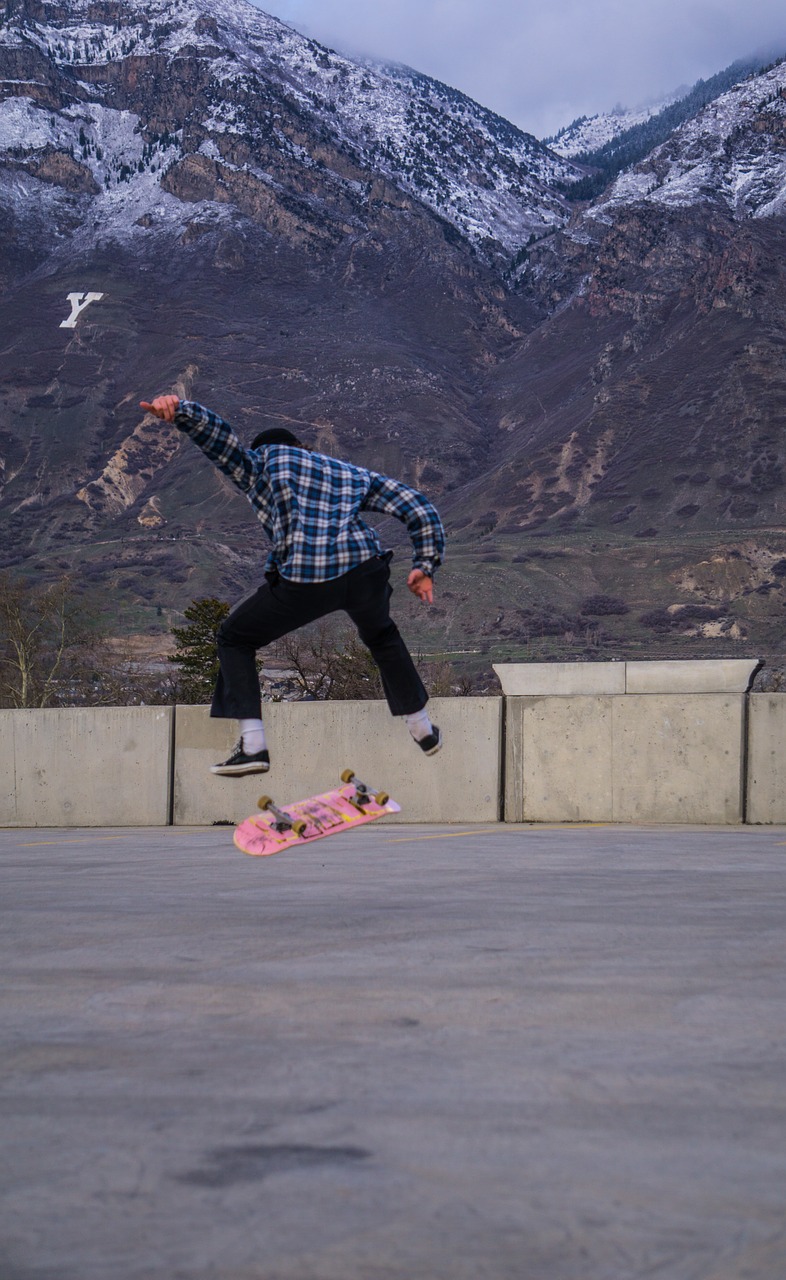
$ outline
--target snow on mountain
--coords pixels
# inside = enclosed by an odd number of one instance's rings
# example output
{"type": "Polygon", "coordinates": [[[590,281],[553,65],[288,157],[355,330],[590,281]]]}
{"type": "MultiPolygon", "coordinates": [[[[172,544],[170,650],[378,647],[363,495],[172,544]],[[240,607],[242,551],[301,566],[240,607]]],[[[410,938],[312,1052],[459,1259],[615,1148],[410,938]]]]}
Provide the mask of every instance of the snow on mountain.
{"type": "MultiPolygon", "coordinates": [[[[237,218],[239,192],[252,181],[257,208],[264,192],[307,217],[334,217],[345,229],[362,225],[359,213],[379,177],[416,199],[469,241],[483,258],[505,268],[533,242],[570,222],[562,190],[582,173],[566,158],[658,113],[664,103],[576,123],[550,149],[457,91],[403,66],[348,59],[304,36],[243,0],[114,0],[9,0],[0,34],[4,101],[0,101],[0,201],[20,224],[33,213],[63,208],[50,237],[89,244],[93,238],[132,240],[166,224],[181,229],[196,219],[203,228],[237,218]]],[[[782,64],[718,97],[642,162],[619,177],[569,233],[574,240],[586,236],[593,220],[609,221],[615,208],[637,200],[674,206],[721,200],[739,216],[764,216],[784,209],[786,172],[783,141],[786,67],[782,64]]]]}
{"type": "Polygon", "coordinates": [[[737,218],[774,216],[786,212],[786,61],[754,79],[744,81],[706,107],[700,114],[677,129],[668,140],[627,173],[622,174],[588,212],[591,218],[611,221],[619,207],[642,201],[661,206],[684,207],[711,202],[725,205],[737,218]]]}
{"type": "Polygon", "coordinates": [[[633,110],[618,108],[612,111],[578,119],[547,142],[552,151],[566,159],[574,159],[584,153],[595,151],[625,131],[645,122],[658,114],[679,98],[679,93],[675,93],[654,104],[633,110]]]}
{"type": "Polygon", "coordinates": [[[353,61],[328,50],[242,0],[104,0],[70,0],[58,6],[17,0],[0,32],[0,56],[9,68],[0,118],[0,147],[19,184],[24,169],[35,178],[41,159],[55,152],[69,155],[94,180],[101,221],[130,236],[147,209],[169,218],[179,216],[172,197],[159,189],[162,177],[185,153],[194,152],[267,182],[275,181],[255,144],[262,139],[307,169],[320,167],[319,137],[329,138],[360,165],[390,179],[449,223],[489,257],[515,253],[527,240],[563,224],[567,215],[556,185],[580,176],[570,163],[461,93],[406,68],[353,61]],[[121,83],[127,102],[139,100],[142,84],[149,81],[151,94],[168,94],[167,80],[185,77],[185,91],[195,79],[194,108],[175,130],[155,130],[154,121],[160,113],[151,97],[147,111],[117,108],[121,83]],[[299,136],[282,128],[277,105],[303,120],[299,136]],[[242,163],[230,158],[227,137],[247,143],[242,163]]]}

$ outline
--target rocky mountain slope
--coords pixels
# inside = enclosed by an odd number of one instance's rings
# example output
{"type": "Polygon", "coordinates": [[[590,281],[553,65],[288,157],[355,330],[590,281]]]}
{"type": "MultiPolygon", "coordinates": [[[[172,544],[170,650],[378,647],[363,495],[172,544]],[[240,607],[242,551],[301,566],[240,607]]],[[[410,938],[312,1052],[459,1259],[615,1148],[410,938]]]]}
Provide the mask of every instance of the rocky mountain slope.
{"type": "Polygon", "coordinates": [[[172,388],[219,408],[247,436],[272,421],[293,424],[320,447],[416,482],[438,500],[450,528],[451,555],[434,612],[399,605],[413,636],[429,651],[479,651],[467,661],[550,652],[570,655],[783,647],[784,587],[783,289],[785,68],[781,65],[722,96],[588,206],[571,208],[561,192],[581,174],[566,160],[451,89],[404,69],[353,63],[247,5],[198,0],[8,1],[0,32],[0,287],[0,479],[6,565],[39,576],[67,570],[104,600],[122,631],[158,630],[193,597],[210,592],[230,598],[255,580],[264,548],[246,506],[184,440],[139,413],[138,399],[172,388]]]}
{"type": "Polygon", "coordinates": [[[102,237],[129,235],[145,221],[187,221],[183,204],[228,205],[295,235],[320,211],[336,236],[361,219],[375,183],[388,180],[435,212],[486,256],[504,256],[564,219],[555,184],[578,175],[573,166],[521,131],[450,88],[408,69],[352,62],[307,39],[242,0],[133,0],[121,6],[112,1],[70,0],[64,4],[40,4],[35,0],[8,0],[8,16],[0,31],[0,52],[8,77],[0,127],[8,161],[19,173],[94,199],[93,216],[100,219],[102,237]]]}
{"type": "MultiPolygon", "coordinates": [[[[784,650],[784,518],[786,371],[784,364],[784,195],[786,191],[786,67],[782,64],[721,97],[556,234],[529,250],[518,287],[547,313],[496,372],[489,411],[501,424],[499,463],[475,483],[472,501],[481,513],[465,534],[481,533],[495,565],[529,556],[527,591],[532,592],[532,539],[560,548],[562,564],[541,579],[534,626],[552,599],[561,602],[556,634],[582,633],[581,592],[623,600],[627,609],[603,618],[602,627],[623,646],[651,648],[664,641],[735,638],[784,650]],[[637,624],[650,616],[655,630],[637,624]]],[[[534,623],[526,613],[502,619],[497,644],[522,639],[534,623]]]]}
{"type": "Polygon", "coordinates": [[[589,117],[581,116],[562,129],[552,138],[546,140],[552,150],[567,159],[593,155],[627,132],[651,121],[677,100],[679,95],[675,94],[635,109],[630,109],[619,106],[612,110],[589,117]]]}
{"type": "Polygon", "coordinates": [[[770,54],[741,59],[705,80],[700,79],[689,89],[675,92],[662,100],[636,110],[619,109],[589,118],[581,117],[548,142],[558,154],[587,166],[588,172],[585,177],[565,187],[566,194],[571,201],[586,201],[599,195],[619,173],[632,167],[673,135],[682,125],[698,116],[704,108],[746,80],[755,78],[779,60],[780,55],[770,54]]]}

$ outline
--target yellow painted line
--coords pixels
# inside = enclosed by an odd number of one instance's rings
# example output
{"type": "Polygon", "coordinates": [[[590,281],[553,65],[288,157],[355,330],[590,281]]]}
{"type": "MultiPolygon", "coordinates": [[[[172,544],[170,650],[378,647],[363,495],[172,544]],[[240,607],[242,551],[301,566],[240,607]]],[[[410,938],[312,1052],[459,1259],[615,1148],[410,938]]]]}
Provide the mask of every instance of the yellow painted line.
{"type": "Polygon", "coordinates": [[[615,824],[604,822],[596,822],[553,824],[527,823],[523,822],[516,824],[503,824],[505,828],[511,833],[524,831],[533,832],[557,830],[561,831],[580,830],[596,828],[606,828],[615,824]]]}
{"type": "Polygon", "coordinates": [[[494,829],[488,829],[486,830],[481,830],[458,832],[452,832],[440,834],[396,838],[384,841],[388,843],[418,842],[428,840],[432,840],[451,839],[493,833],[494,829]]]}
{"type": "Polygon", "coordinates": [[[501,824],[493,828],[443,833],[434,835],[427,835],[395,838],[386,840],[385,843],[420,842],[420,841],[450,839],[489,834],[516,834],[537,833],[541,831],[566,831],[608,827],[613,824],[599,823],[569,824],[554,826],[542,825],[538,824],[528,825],[501,824]]]}

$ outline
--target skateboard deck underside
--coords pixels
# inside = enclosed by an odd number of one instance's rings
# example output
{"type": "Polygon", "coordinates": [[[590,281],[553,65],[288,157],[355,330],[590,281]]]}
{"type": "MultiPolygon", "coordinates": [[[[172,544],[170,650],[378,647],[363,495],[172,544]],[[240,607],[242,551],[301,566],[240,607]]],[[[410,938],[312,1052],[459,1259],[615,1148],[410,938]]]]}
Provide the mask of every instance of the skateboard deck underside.
{"type": "Polygon", "coordinates": [[[386,814],[400,812],[400,806],[392,800],[381,806],[372,797],[362,807],[351,802],[357,791],[351,783],[332,791],[281,807],[294,822],[300,819],[306,822],[306,831],[300,836],[291,829],[281,831],[276,829],[278,819],[271,813],[266,811],[250,816],[234,830],[234,843],[242,851],[252,856],[269,856],[292,846],[304,844],[371,822],[386,814]]]}

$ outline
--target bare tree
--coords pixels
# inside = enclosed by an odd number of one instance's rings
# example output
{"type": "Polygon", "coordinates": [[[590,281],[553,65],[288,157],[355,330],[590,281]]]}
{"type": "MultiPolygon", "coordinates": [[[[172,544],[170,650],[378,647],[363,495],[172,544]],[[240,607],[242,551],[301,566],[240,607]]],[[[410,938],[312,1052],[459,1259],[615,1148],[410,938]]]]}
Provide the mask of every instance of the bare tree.
{"type": "Polygon", "coordinates": [[[429,662],[425,662],[419,658],[418,665],[426,688],[430,696],[441,697],[451,696],[453,692],[453,687],[456,676],[452,665],[445,659],[429,662]]]}
{"type": "Polygon", "coordinates": [[[382,697],[382,686],[377,668],[369,652],[352,629],[342,631],[331,619],[321,619],[318,623],[283,637],[276,646],[275,655],[291,672],[295,687],[303,697],[319,700],[373,699],[382,697]]]}
{"type": "MultiPolygon", "coordinates": [[[[380,675],[373,658],[353,628],[342,628],[330,617],[285,637],[276,645],[275,657],[289,669],[291,681],[300,696],[317,700],[381,699],[384,695],[380,675]]],[[[430,696],[471,696],[475,683],[470,675],[461,675],[446,657],[428,661],[420,654],[416,661],[430,696]]]]}
{"type": "Polygon", "coordinates": [[[62,701],[62,695],[86,651],[97,640],[95,619],[75,592],[70,578],[66,575],[53,583],[36,585],[5,572],[0,574],[0,701],[2,705],[21,708],[48,706],[62,701]]]}
{"type": "Polygon", "coordinates": [[[362,642],[355,631],[347,631],[342,637],[337,655],[335,676],[330,697],[337,700],[357,700],[378,699],[383,697],[382,681],[378,669],[370,652],[362,642]]]}
{"type": "Polygon", "coordinates": [[[138,652],[130,637],[103,638],[83,656],[82,669],[70,683],[69,702],[73,704],[118,706],[155,705],[170,705],[178,701],[179,691],[178,680],[171,670],[161,670],[161,663],[153,664],[138,652]]]}
{"type": "Polygon", "coordinates": [[[107,637],[96,608],[75,590],[68,575],[50,584],[34,584],[6,572],[0,574],[0,706],[19,708],[58,706],[167,704],[175,700],[174,682],[169,672],[157,672],[134,652],[129,639],[107,637]]]}

